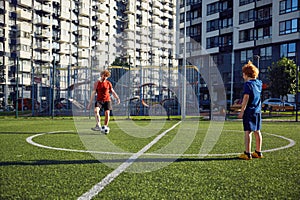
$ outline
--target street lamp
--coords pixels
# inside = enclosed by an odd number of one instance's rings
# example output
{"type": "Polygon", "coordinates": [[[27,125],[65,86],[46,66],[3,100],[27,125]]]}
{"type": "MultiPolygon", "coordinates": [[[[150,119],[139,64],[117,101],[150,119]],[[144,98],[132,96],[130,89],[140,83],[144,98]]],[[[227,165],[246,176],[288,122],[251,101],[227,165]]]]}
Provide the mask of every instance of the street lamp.
{"type": "Polygon", "coordinates": [[[230,87],[231,85],[230,90],[230,104],[232,107],[233,103],[233,89],[234,73],[234,50],[232,47],[231,63],[232,61],[231,66],[231,81],[230,85],[231,83],[230,87]]]}
{"type": "Polygon", "coordinates": [[[298,122],[298,117],[299,101],[299,66],[296,65],[296,102],[295,100],[296,104],[296,122],[298,122]]]}
{"type": "Polygon", "coordinates": [[[260,68],[260,56],[258,55],[254,55],[254,58],[258,59],[257,60],[257,67],[259,71],[260,68]]]}

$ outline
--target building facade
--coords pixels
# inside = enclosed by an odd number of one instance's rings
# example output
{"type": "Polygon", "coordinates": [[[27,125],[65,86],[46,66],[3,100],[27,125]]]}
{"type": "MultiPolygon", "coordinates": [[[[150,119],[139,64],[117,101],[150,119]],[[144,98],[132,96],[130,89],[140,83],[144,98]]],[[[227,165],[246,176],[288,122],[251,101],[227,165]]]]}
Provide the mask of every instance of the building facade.
{"type": "MultiPolygon", "coordinates": [[[[129,63],[132,68],[140,68],[144,66],[175,66],[175,49],[174,36],[176,28],[175,18],[176,4],[173,0],[151,1],[137,0],[9,0],[0,0],[0,64],[1,68],[0,75],[0,97],[2,106],[10,104],[18,97],[38,99],[38,101],[48,101],[55,97],[75,98],[80,99],[84,92],[77,91],[77,94],[73,93],[72,86],[81,83],[92,81],[94,77],[99,76],[99,71],[110,66],[117,59],[125,63],[129,63]]],[[[149,74],[145,72],[144,76],[159,79],[159,73],[154,71],[149,74]]]]}
{"type": "MultiPolygon", "coordinates": [[[[98,75],[99,70],[110,67],[117,59],[122,64],[130,67],[133,87],[151,82],[155,82],[165,86],[171,83],[176,88],[178,76],[170,71],[180,71],[184,65],[197,66],[188,68],[186,76],[188,81],[201,83],[201,88],[205,88],[205,83],[196,75],[195,70],[201,73],[213,66],[218,68],[227,92],[227,99],[234,100],[241,97],[242,85],[241,67],[250,59],[260,68],[260,78],[264,84],[264,95],[266,99],[270,95],[267,89],[267,68],[284,56],[293,59],[299,66],[300,34],[300,0],[156,0],[6,0],[0,0],[0,97],[1,105],[8,105],[18,97],[32,98],[41,101],[59,97],[79,99],[86,95],[83,90],[76,93],[72,90],[74,84],[92,82],[98,75]]],[[[211,77],[211,83],[215,82],[216,75],[211,77]]]]}
{"type": "MultiPolygon", "coordinates": [[[[263,98],[267,98],[271,95],[267,88],[268,83],[267,74],[267,68],[272,65],[272,62],[276,62],[283,57],[287,57],[294,60],[299,67],[300,63],[300,0],[208,0],[204,1],[198,0],[180,0],[179,6],[180,8],[179,25],[180,33],[183,35],[185,28],[187,37],[186,42],[186,54],[187,62],[197,66],[201,69],[211,66],[217,66],[220,72],[227,91],[227,99],[234,100],[241,97],[243,82],[241,71],[243,65],[250,60],[260,69],[260,73],[259,77],[264,83],[264,91],[263,98]],[[209,55],[210,60],[206,60],[201,57],[209,55]]],[[[183,65],[183,41],[181,38],[179,50],[179,63],[183,65]]]]}

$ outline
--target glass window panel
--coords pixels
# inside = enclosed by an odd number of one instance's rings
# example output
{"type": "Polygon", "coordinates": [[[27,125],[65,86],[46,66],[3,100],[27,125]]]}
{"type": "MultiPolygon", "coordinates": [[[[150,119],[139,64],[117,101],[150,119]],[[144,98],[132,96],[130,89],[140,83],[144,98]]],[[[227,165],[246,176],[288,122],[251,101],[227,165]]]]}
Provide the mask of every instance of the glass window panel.
{"type": "Polygon", "coordinates": [[[287,44],[282,44],[280,47],[280,56],[282,57],[287,56],[287,44]]]}

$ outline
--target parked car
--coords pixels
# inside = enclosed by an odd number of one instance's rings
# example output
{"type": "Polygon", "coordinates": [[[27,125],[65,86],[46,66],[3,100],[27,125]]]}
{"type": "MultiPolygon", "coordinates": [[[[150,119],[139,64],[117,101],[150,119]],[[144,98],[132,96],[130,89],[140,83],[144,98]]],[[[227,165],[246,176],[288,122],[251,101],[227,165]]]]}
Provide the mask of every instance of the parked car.
{"type": "MultiPolygon", "coordinates": [[[[23,106],[23,110],[30,110],[32,109],[32,99],[30,98],[19,98],[18,101],[18,110],[22,110],[22,104],[23,106]],[[23,100],[23,104],[22,102],[23,100]]],[[[36,110],[38,110],[40,105],[40,103],[36,100],[34,98],[34,106],[33,108],[36,110]]],[[[14,101],[14,108],[16,108],[16,101],[14,101]]]]}
{"type": "Polygon", "coordinates": [[[281,99],[277,98],[269,98],[271,99],[266,99],[264,102],[263,100],[262,107],[265,112],[266,110],[271,108],[273,106],[274,108],[274,106],[278,107],[278,106],[283,108],[286,107],[293,107],[293,110],[296,109],[296,105],[292,103],[281,101],[281,99]]]}
{"type": "Polygon", "coordinates": [[[267,107],[275,105],[283,105],[283,101],[280,100],[282,99],[276,98],[270,98],[265,100],[264,100],[262,104],[262,107],[266,107],[265,106],[267,107]]]}
{"type": "Polygon", "coordinates": [[[10,112],[11,111],[15,111],[14,107],[12,105],[8,105],[6,106],[2,106],[0,107],[0,111],[6,111],[10,112]]]}

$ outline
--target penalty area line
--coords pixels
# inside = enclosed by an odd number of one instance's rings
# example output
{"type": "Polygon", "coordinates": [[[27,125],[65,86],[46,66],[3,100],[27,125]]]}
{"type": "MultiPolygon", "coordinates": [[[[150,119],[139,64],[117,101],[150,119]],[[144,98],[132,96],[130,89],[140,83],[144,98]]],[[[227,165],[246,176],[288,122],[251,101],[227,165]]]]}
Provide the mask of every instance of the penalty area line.
{"type": "Polygon", "coordinates": [[[92,187],[89,191],[85,193],[77,199],[80,200],[90,200],[100,192],[116,178],[123,172],[131,165],[135,162],[136,158],[137,159],[153,146],[156,143],[164,136],[170,131],[180,124],[182,122],[180,121],[174,125],[170,128],[165,131],[159,135],[152,141],[144,147],[138,152],[134,154],[117,168],[109,174],[103,179],[98,183],[92,187]]]}

